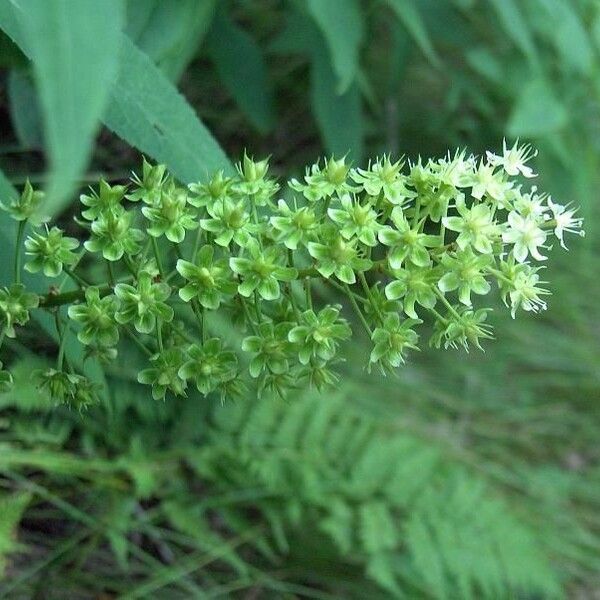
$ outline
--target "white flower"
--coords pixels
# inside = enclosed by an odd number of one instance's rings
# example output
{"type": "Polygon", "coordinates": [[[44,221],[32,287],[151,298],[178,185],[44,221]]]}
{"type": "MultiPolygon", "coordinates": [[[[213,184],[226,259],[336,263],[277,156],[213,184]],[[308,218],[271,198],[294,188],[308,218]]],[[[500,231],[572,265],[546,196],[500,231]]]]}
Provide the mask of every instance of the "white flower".
{"type": "Polygon", "coordinates": [[[536,221],[530,216],[526,218],[513,211],[508,216],[508,222],[509,228],[503,233],[502,237],[504,242],[514,244],[513,254],[518,262],[524,262],[529,254],[536,260],[542,261],[547,259],[539,253],[538,248],[542,246],[546,240],[547,234],[541,229],[536,221]]]}
{"type": "Polygon", "coordinates": [[[470,185],[473,177],[473,172],[475,168],[475,160],[474,156],[465,157],[465,151],[458,152],[458,150],[452,158],[449,153],[447,158],[439,159],[436,166],[437,175],[442,183],[455,187],[466,187],[470,185]]]}
{"type": "Polygon", "coordinates": [[[512,148],[508,149],[505,138],[503,141],[503,155],[499,156],[488,151],[487,154],[488,161],[494,166],[502,166],[506,173],[511,176],[516,176],[520,173],[525,177],[529,178],[537,176],[526,163],[537,155],[537,151],[534,151],[529,144],[518,147],[519,141],[517,140],[512,148]]]}
{"type": "Polygon", "coordinates": [[[546,200],[546,195],[537,194],[537,187],[533,185],[529,193],[521,194],[520,189],[514,191],[515,193],[515,198],[513,204],[515,210],[523,217],[530,217],[538,221],[541,219],[547,218],[545,214],[549,208],[542,203],[546,200]]]}
{"type": "Polygon", "coordinates": [[[550,197],[548,199],[548,206],[552,212],[555,225],[554,232],[560,243],[563,248],[567,249],[563,239],[564,232],[574,233],[582,237],[585,237],[585,232],[581,230],[583,223],[583,219],[579,217],[574,217],[577,209],[572,210],[568,210],[568,206],[553,203],[550,197]]]}
{"type": "Polygon", "coordinates": [[[471,195],[479,200],[486,194],[496,200],[501,200],[505,195],[507,190],[512,187],[512,183],[503,181],[500,175],[494,172],[495,167],[481,160],[478,169],[473,175],[472,190],[471,195]]]}
{"type": "Polygon", "coordinates": [[[523,271],[518,272],[515,277],[513,283],[513,288],[508,294],[511,306],[511,316],[515,319],[516,312],[519,307],[526,311],[538,312],[547,308],[546,302],[539,297],[542,295],[546,295],[551,292],[537,285],[543,283],[537,274],[535,269],[532,269],[527,272],[523,271]]]}

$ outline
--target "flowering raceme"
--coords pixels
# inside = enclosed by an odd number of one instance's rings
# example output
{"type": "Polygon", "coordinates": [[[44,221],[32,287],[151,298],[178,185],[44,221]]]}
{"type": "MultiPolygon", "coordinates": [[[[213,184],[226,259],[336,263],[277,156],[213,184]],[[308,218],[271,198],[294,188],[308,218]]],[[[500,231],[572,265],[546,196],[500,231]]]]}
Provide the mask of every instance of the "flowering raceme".
{"type": "MultiPolygon", "coordinates": [[[[331,157],[308,167],[302,180],[292,178],[284,188],[269,175],[269,159],[257,161],[245,154],[235,172],[218,171],[208,179],[183,186],[170,175],[164,165],[152,165],[144,159],[141,176],[134,175],[129,185],[99,182],[99,188],[81,196],[83,234],[75,240],[56,226],[39,231],[44,196],[27,184],[20,198],[1,205],[20,223],[13,284],[0,290],[0,343],[31,321],[36,309],[53,312],[60,344],[56,366],[41,374],[42,386],[57,400],[80,408],[88,405],[97,388],[65,363],[63,341],[69,330],[75,331],[88,356],[113,361],[124,339],[133,339],[148,361],[138,375],[138,382],[151,386],[154,398],[186,394],[192,389],[226,398],[244,393],[246,382],[256,382],[257,392],[283,394],[303,384],[324,388],[338,380],[334,369],[354,328],[361,327],[371,344],[367,367],[378,366],[384,375],[400,366],[423,339],[418,327],[429,320],[432,346],[469,348],[493,337],[487,298],[495,288],[514,318],[518,311],[536,312],[545,309],[548,292],[539,275],[554,238],[565,248],[567,234],[582,235],[582,220],[572,207],[559,204],[526,181],[536,176],[530,163],[536,154],[530,146],[504,143],[502,151],[479,158],[461,152],[438,159],[411,161],[383,156],[364,168],[354,167],[344,158],[331,157]],[[77,289],[61,292],[54,286],[43,296],[28,291],[20,280],[21,256],[26,251],[25,269],[55,278],[62,274],[75,282],[77,289]],[[216,336],[223,317],[237,323],[244,332],[236,348],[216,336]],[[329,293],[345,299],[344,305],[316,303],[329,293]],[[68,304],[68,322],[56,308],[68,304]],[[34,227],[25,241],[25,226],[34,227]],[[97,281],[104,269],[108,281],[97,281]],[[90,258],[100,264],[89,270],[90,258]]],[[[0,363],[0,392],[12,386],[12,378],[5,364],[0,363]]]]}

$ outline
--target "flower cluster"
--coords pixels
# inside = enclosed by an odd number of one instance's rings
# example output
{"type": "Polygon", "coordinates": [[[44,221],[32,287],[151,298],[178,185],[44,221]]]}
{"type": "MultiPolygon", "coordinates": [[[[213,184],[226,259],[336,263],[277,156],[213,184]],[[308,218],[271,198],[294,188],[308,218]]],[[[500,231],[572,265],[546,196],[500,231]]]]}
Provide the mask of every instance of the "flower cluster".
{"type": "MultiPolygon", "coordinates": [[[[384,374],[400,366],[419,345],[419,325],[428,320],[432,325],[431,346],[476,348],[493,334],[487,319],[491,307],[481,303],[496,288],[514,318],[518,310],[535,312],[545,308],[547,291],[539,276],[553,237],[564,247],[566,233],[584,234],[575,209],[558,204],[525,181],[536,176],[529,162],[536,155],[529,146],[504,144],[501,153],[478,158],[461,152],[435,160],[410,162],[383,157],[362,168],[355,168],[343,158],[330,158],[309,167],[301,180],[293,177],[283,189],[269,174],[269,160],[256,161],[245,154],[235,173],[218,172],[208,180],[182,186],[162,166],[143,162],[142,176],[134,175],[128,185],[100,181],[98,189],[81,196],[82,249],[76,254],[80,241],[66,236],[57,226],[34,232],[25,240],[26,269],[53,278],[63,274],[74,279],[79,291],[38,296],[27,291],[19,281],[0,291],[0,324],[2,336],[15,337],[15,326],[25,325],[37,304],[46,311],[70,302],[67,324],[57,320],[60,339],[71,327],[92,355],[113,361],[123,337],[132,338],[149,360],[138,376],[139,383],[151,385],[153,398],[164,398],[166,394],[184,395],[194,388],[204,395],[218,393],[223,399],[242,393],[253,380],[261,393],[283,394],[304,383],[321,388],[336,382],[335,365],[341,361],[340,348],[352,335],[351,325],[363,328],[372,344],[367,367],[378,366],[384,374]],[[240,348],[229,347],[218,336],[218,312],[244,329],[240,348]],[[81,273],[80,259],[88,253],[105,265],[108,281],[87,283],[91,272],[97,277],[98,268],[81,273]],[[347,300],[343,304],[315,306],[324,286],[347,300]]],[[[43,374],[43,384],[55,399],[79,406],[88,405],[93,389],[64,368],[61,350],[58,367],[43,374]]],[[[21,198],[6,208],[15,219],[28,223],[39,211],[40,195],[27,185],[21,198]]],[[[10,374],[0,365],[0,388],[11,385],[10,374]]]]}

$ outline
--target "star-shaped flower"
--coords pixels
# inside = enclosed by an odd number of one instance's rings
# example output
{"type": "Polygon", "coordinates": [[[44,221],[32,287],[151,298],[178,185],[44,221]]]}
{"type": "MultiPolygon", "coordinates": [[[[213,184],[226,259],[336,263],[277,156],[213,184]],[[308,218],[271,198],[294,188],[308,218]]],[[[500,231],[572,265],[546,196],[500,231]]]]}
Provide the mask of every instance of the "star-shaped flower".
{"type": "Polygon", "coordinates": [[[48,277],[57,277],[63,272],[63,265],[69,266],[77,262],[77,257],[72,251],[79,246],[79,242],[74,238],[64,236],[62,230],[57,227],[54,227],[45,233],[34,233],[26,239],[25,244],[26,254],[32,258],[23,267],[28,271],[32,273],[43,271],[44,275],[48,277]]]}
{"type": "Polygon", "coordinates": [[[256,241],[247,246],[248,256],[230,258],[229,263],[232,270],[243,278],[238,287],[239,294],[247,298],[256,290],[264,300],[276,300],[280,295],[280,282],[287,282],[292,281],[298,277],[298,271],[294,268],[286,266],[287,257],[280,246],[271,246],[262,250],[256,241]]]}
{"type": "Polygon", "coordinates": [[[140,272],[136,286],[120,283],[115,286],[115,294],[120,301],[120,306],[114,317],[118,323],[125,324],[133,321],[136,330],[141,333],[150,333],[155,329],[157,319],[169,323],[173,318],[173,309],[164,302],[170,297],[170,286],[165,283],[154,283],[150,274],[146,272],[140,272]]]}
{"type": "Polygon", "coordinates": [[[180,275],[187,280],[187,284],[178,291],[181,299],[187,302],[196,297],[202,306],[214,310],[218,309],[221,303],[226,297],[234,294],[237,288],[231,277],[231,272],[226,259],[214,260],[214,246],[206,245],[199,250],[194,263],[182,259],[178,260],[176,268],[180,275]]]}

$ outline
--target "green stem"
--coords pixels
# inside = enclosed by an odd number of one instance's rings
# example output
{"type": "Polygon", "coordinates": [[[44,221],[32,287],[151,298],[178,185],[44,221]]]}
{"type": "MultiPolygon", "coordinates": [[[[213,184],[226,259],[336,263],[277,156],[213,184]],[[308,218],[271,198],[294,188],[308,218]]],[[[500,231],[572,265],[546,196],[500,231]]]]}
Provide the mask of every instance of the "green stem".
{"type": "Polygon", "coordinates": [[[305,290],[306,300],[307,309],[312,310],[313,308],[312,296],[311,281],[309,277],[305,277],[307,278],[304,278],[304,286],[305,290]]]}
{"type": "Polygon", "coordinates": [[[135,279],[137,279],[137,273],[135,267],[132,262],[130,258],[127,254],[123,254],[123,259],[127,268],[135,279]]]}
{"type": "MultiPolygon", "coordinates": [[[[327,284],[331,285],[331,286],[340,291],[346,294],[347,290],[341,285],[337,283],[337,282],[330,278],[325,280],[327,284]]],[[[351,293],[356,300],[360,301],[363,305],[370,303],[368,299],[355,292],[350,290],[351,293]]]]}
{"type": "Polygon", "coordinates": [[[255,334],[259,334],[257,328],[250,314],[249,308],[248,308],[245,297],[238,295],[239,300],[243,310],[246,320],[250,325],[252,330],[255,334]]]}
{"type": "Polygon", "coordinates": [[[114,288],[115,282],[115,277],[113,268],[112,263],[111,261],[106,261],[109,280],[110,285],[114,288]]]}
{"type": "Polygon", "coordinates": [[[0,348],[1,348],[5,338],[6,334],[6,329],[4,326],[0,332],[0,348]]]}
{"type": "Polygon", "coordinates": [[[143,353],[150,357],[151,357],[155,354],[145,346],[131,330],[129,327],[125,327],[124,330],[126,334],[135,344],[143,353]]]}
{"type": "Polygon", "coordinates": [[[63,367],[65,352],[66,341],[67,337],[65,329],[62,328],[60,322],[60,314],[58,310],[55,314],[55,323],[59,340],[59,348],[57,360],[57,369],[59,372],[62,371],[63,367]]]}
{"type": "Polygon", "coordinates": [[[157,240],[154,236],[150,236],[152,245],[153,252],[161,278],[161,280],[165,280],[165,275],[162,264],[157,240]]]}
{"type": "Polygon", "coordinates": [[[461,316],[447,299],[441,290],[436,286],[433,287],[435,293],[439,297],[442,302],[448,309],[451,314],[460,321],[463,321],[461,316]]]}
{"type": "Polygon", "coordinates": [[[14,265],[14,280],[16,284],[21,284],[21,247],[24,235],[27,222],[26,220],[21,220],[23,221],[19,221],[15,248],[14,265]]]}
{"type": "Polygon", "coordinates": [[[196,319],[201,336],[204,341],[205,335],[204,328],[205,330],[205,325],[202,312],[200,306],[195,297],[190,303],[192,310],[196,319]]]}
{"type": "Polygon", "coordinates": [[[344,283],[344,287],[347,295],[353,307],[353,308],[370,337],[372,337],[372,331],[363,314],[354,297],[352,292],[349,287],[348,284],[344,283]]]}
{"type": "Polygon", "coordinates": [[[359,279],[367,297],[374,311],[377,315],[383,324],[383,316],[380,311],[372,294],[370,288],[363,272],[361,271],[359,274],[359,279]]]}
{"type": "Polygon", "coordinates": [[[67,266],[63,266],[63,271],[77,284],[79,288],[83,289],[91,285],[85,280],[79,276],[67,266]]]}
{"type": "Polygon", "coordinates": [[[156,326],[157,338],[158,348],[161,353],[164,351],[163,339],[162,334],[162,320],[158,318],[156,326]]]}

